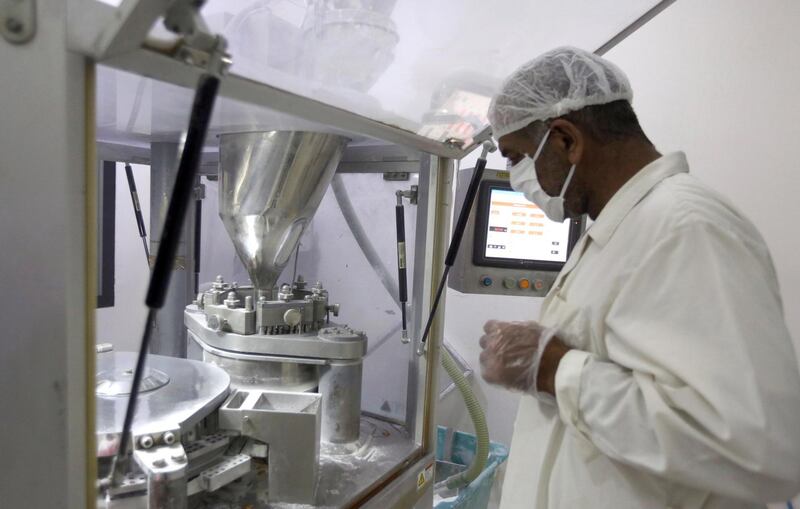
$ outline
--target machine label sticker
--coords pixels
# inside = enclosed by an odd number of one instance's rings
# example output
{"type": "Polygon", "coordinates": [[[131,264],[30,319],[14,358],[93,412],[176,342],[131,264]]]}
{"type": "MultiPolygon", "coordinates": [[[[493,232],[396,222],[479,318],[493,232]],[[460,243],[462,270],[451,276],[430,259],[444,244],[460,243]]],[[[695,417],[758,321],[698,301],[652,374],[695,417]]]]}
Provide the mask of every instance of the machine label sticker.
{"type": "Polygon", "coordinates": [[[398,263],[399,269],[406,269],[406,255],[405,242],[398,242],[398,263]]]}
{"type": "Polygon", "coordinates": [[[498,171],[496,175],[497,175],[497,178],[502,179],[510,179],[510,172],[500,171],[498,171]]]}
{"type": "Polygon", "coordinates": [[[418,474],[417,483],[417,487],[418,491],[421,491],[433,477],[433,470],[435,464],[431,463],[422,471],[418,474]]]}

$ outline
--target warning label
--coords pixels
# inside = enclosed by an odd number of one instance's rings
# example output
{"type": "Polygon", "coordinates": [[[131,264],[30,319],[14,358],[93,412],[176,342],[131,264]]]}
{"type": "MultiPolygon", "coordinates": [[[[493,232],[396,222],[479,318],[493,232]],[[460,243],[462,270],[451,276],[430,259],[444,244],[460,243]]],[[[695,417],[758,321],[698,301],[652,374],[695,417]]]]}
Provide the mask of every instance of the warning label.
{"type": "Polygon", "coordinates": [[[421,491],[433,477],[433,472],[434,465],[435,464],[431,463],[423,470],[418,474],[417,481],[417,487],[418,491],[421,491]]]}

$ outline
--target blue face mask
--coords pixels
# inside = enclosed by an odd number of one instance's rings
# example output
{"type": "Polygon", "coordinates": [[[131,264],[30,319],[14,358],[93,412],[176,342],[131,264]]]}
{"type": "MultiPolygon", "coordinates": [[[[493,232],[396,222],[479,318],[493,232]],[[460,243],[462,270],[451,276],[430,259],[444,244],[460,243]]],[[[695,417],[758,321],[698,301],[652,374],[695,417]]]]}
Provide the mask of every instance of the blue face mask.
{"type": "Polygon", "coordinates": [[[564,205],[564,196],[574,174],[576,167],[575,163],[571,166],[564,184],[558,196],[550,196],[543,190],[538,182],[535,164],[550,134],[549,128],[532,158],[527,156],[516,164],[509,168],[511,185],[514,190],[523,193],[527,199],[537,205],[551,221],[562,223],[566,217],[564,205]]]}

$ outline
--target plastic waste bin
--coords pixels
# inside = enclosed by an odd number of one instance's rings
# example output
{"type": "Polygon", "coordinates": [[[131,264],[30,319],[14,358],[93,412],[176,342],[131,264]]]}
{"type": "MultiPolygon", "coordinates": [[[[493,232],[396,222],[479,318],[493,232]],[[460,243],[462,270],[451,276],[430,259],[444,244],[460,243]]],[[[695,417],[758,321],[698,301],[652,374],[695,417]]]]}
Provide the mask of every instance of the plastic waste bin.
{"type": "MultiPolygon", "coordinates": [[[[482,473],[468,485],[458,490],[456,495],[446,498],[434,497],[434,509],[486,509],[495,477],[497,468],[508,458],[508,448],[502,444],[490,442],[490,450],[487,464],[482,473]]],[[[437,441],[435,481],[439,482],[467,468],[471,463],[475,453],[477,440],[473,434],[457,431],[452,431],[445,427],[439,426],[437,432],[437,441]]]]}

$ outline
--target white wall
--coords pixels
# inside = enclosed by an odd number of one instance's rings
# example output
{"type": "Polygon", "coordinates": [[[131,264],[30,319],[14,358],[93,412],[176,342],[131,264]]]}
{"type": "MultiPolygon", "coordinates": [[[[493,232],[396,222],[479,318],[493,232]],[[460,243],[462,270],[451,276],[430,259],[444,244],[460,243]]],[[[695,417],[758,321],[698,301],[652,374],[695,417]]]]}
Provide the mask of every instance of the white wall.
{"type": "MultiPolygon", "coordinates": [[[[787,322],[799,350],[800,332],[800,242],[794,233],[800,213],[800,168],[795,149],[800,137],[800,39],[796,32],[800,14],[800,2],[789,0],[754,1],[750,0],[679,0],[606,55],[628,74],[634,90],[634,105],[644,129],[662,153],[681,149],[687,153],[692,173],[733,200],[758,227],[771,250],[781,285],[787,322]]],[[[465,296],[449,291],[444,334],[477,371],[481,323],[487,318],[520,319],[538,316],[540,302],[534,299],[465,296]]],[[[489,387],[479,379],[476,388],[487,405],[492,438],[508,444],[515,412],[515,395],[489,387]]],[[[465,411],[454,401],[441,405],[440,422],[472,430],[465,411]]],[[[532,49],[531,58],[539,51],[532,49]]]]}
{"type": "MultiPolygon", "coordinates": [[[[96,309],[96,343],[112,343],[116,351],[138,351],[147,312],[144,302],[150,275],[138,230],[123,164],[117,162],[116,181],[115,247],[115,272],[114,307],[96,309]]],[[[142,165],[131,165],[136,183],[141,208],[145,223],[149,227],[150,197],[150,167],[142,165]]],[[[148,228],[148,244],[150,232],[148,228]]]]}
{"type": "Polygon", "coordinates": [[[800,174],[796,148],[800,135],[800,41],[796,28],[800,20],[800,2],[793,0],[771,0],[759,2],[748,0],[680,0],[607,55],[627,72],[634,89],[634,106],[647,133],[662,152],[682,150],[687,153],[692,173],[733,200],[758,227],[771,250],[781,284],[787,321],[796,343],[800,338],[800,263],[797,258],[800,242],[794,233],[800,213],[800,174]]]}

